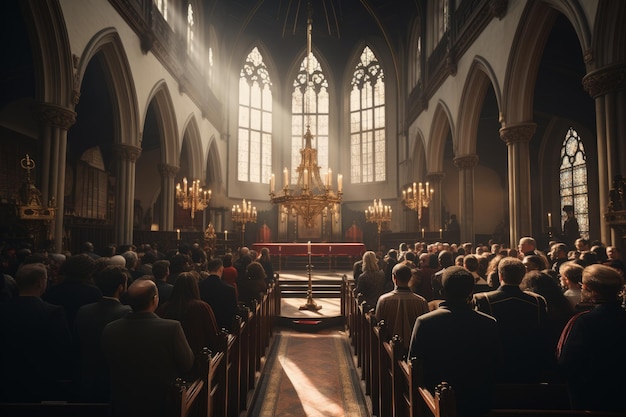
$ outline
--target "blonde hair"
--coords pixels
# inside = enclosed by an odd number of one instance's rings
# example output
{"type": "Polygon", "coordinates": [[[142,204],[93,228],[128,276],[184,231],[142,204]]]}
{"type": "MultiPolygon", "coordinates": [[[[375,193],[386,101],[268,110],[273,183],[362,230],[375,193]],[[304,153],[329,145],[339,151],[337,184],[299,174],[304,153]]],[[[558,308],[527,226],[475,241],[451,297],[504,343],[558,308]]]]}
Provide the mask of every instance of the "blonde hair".
{"type": "Polygon", "coordinates": [[[367,272],[376,272],[380,270],[378,262],[378,258],[376,256],[375,252],[371,251],[367,251],[363,254],[362,261],[363,259],[362,268],[363,272],[369,271],[367,272]]]}

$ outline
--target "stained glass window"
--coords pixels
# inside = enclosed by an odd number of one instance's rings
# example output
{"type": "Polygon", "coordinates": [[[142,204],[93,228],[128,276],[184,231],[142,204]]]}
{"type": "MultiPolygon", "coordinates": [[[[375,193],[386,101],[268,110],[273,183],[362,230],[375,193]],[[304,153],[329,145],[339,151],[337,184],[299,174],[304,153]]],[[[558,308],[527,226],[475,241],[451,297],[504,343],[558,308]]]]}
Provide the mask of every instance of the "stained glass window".
{"type": "Polygon", "coordinates": [[[385,123],[385,94],[384,73],[376,57],[369,47],[365,47],[353,74],[351,84],[352,88],[350,96],[351,178],[351,183],[368,183],[386,180],[385,123]]]}
{"type": "Polygon", "coordinates": [[[300,151],[304,146],[303,136],[306,132],[306,127],[310,126],[312,136],[312,147],[317,149],[319,172],[324,172],[328,171],[329,151],[329,103],[328,82],[315,55],[311,52],[309,65],[306,56],[302,61],[299,70],[293,83],[292,98],[292,122],[291,183],[297,182],[297,174],[296,169],[301,161],[300,151]],[[307,88],[307,83],[310,79],[310,88],[307,88]],[[307,68],[309,68],[309,75],[307,78],[307,68]]]}
{"type": "Polygon", "coordinates": [[[268,183],[271,175],[272,147],[272,99],[271,82],[268,70],[257,47],[255,47],[249,54],[240,72],[239,90],[238,143],[238,180],[261,183],[268,183]]]}
{"type": "MultiPolygon", "coordinates": [[[[562,144],[560,156],[561,156],[560,173],[560,192],[561,208],[565,205],[574,205],[574,215],[578,222],[581,236],[585,238],[589,237],[588,193],[587,184],[587,176],[586,155],[582,141],[576,130],[570,127],[562,144]]],[[[565,221],[566,215],[563,213],[561,224],[565,221]]]]}

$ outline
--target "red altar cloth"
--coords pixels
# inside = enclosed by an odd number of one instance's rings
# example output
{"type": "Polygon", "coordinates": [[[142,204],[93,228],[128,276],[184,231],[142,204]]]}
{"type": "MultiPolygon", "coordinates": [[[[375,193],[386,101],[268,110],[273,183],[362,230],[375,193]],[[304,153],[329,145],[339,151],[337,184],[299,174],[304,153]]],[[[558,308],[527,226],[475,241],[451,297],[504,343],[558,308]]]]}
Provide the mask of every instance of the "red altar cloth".
{"type": "MultiPolygon", "coordinates": [[[[310,243],[311,253],[312,256],[345,256],[360,257],[366,250],[365,245],[361,243],[310,243]]],[[[265,246],[270,250],[270,255],[289,256],[301,256],[308,255],[308,243],[254,243],[251,248],[258,252],[265,246]]]]}

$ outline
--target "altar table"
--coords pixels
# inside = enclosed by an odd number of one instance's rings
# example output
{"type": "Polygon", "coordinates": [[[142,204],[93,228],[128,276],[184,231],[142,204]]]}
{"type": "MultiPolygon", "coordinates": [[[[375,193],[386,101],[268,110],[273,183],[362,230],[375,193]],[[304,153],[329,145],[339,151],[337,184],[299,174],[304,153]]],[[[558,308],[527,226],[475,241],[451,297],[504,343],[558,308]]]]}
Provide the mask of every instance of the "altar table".
{"type": "Polygon", "coordinates": [[[279,268],[280,266],[280,257],[297,256],[307,256],[310,247],[311,256],[321,257],[325,256],[329,258],[329,269],[331,266],[331,260],[342,257],[360,258],[366,250],[364,243],[343,243],[339,242],[333,243],[315,243],[254,243],[251,248],[258,252],[264,247],[268,248],[272,257],[279,256],[279,268]]]}

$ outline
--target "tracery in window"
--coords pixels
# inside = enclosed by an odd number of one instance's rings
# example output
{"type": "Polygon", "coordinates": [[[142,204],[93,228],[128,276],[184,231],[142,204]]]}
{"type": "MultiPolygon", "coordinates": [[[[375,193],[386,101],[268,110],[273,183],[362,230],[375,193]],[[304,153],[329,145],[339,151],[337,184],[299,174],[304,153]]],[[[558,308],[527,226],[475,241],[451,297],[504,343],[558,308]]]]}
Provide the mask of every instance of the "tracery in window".
{"type": "Polygon", "coordinates": [[[351,83],[352,88],[350,98],[351,172],[351,183],[368,183],[386,180],[386,157],[385,146],[386,142],[385,127],[385,92],[384,73],[376,57],[369,47],[365,47],[356,66],[351,83]]]}
{"type": "MultiPolygon", "coordinates": [[[[561,207],[568,205],[574,205],[574,215],[578,221],[581,237],[589,238],[589,221],[588,208],[589,204],[588,200],[586,155],[582,141],[575,129],[570,127],[562,144],[560,156],[561,156],[560,175],[560,195],[561,207]]],[[[560,223],[563,224],[566,217],[564,213],[560,223]]]]}
{"type": "Polygon", "coordinates": [[[168,18],[168,0],[155,0],[155,3],[157,8],[163,17],[167,22],[168,18]]]}
{"type": "Polygon", "coordinates": [[[272,99],[271,82],[268,70],[257,47],[254,47],[248,55],[240,73],[239,89],[238,156],[238,180],[261,183],[268,183],[271,175],[272,147],[272,99]]]}
{"type": "Polygon", "coordinates": [[[304,147],[303,137],[306,132],[307,125],[309,125],[313,136],[312,147],[317,149],[320,172],[328,171],[329,151],[329,105],[328,82],[315,55],[311,52],[310,59],[310,65],[307,65],[307,57],[305,56],[293,83],[292,100],[292,133],[291,172],[291,178],[290,182],[295,183],[297,179],[296,169],[299,165],[301,160],[300,150],[304,147]],[[310,68],[310,76],[311,88],[307,88],[307,67],[310,68]]]}

